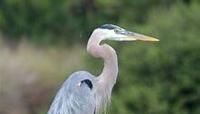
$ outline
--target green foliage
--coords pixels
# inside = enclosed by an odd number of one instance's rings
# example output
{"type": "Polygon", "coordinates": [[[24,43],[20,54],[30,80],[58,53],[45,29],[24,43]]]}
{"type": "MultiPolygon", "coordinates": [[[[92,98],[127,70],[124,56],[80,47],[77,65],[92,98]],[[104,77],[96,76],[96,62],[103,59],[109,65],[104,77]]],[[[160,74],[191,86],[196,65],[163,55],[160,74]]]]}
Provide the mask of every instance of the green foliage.
{"type": "MultiPolygon", "coordinates": [[[[146,33],[152,34],[161,40],[160,42],[152,43],[141,42],[127,43],[112,43],[112,46],[117,50],[119,58],[119,65],[120,69],[119,74],[119,79],[114,89],[114,91],[110,113],[113,114],[200,114],[200,97],[199,85],[200,79],[200,65],[200,41],[198,37],[200,36],[200,5],[199,0],[0,0],[0,30],[3,35],[6,36],[4,40],[9,41],[17,41],[23,38],[25,38],[32,42],[41,43],[46,43],[71,44],[75,42],[86,42],[90,33],[95,27],[104,23],[111,23],[120,25],[136,32],[139,31],[146,33]]],[[[102,61],[95,60],[94,58],[87,57],[86,62],[94,75],[102,71],[99,65],[102,61]]],[[[41,66],[40,68],[35,64],[37,71],[43,69],[52,69],[50,68],[41,66]]]]}
{"type": "MultiPolygon", "coordinates": [[[[117,114],[198,114],[200,111],[199,107],[200,95],[199,87],[200,85],[200,76],[199,78],[200,70],[200,50],[200,39],[198,38],[200,35],[200,16],[199,12],[200,8],[200,4],[194,3],[187,5],[180,3],[168,9],[156,9],[151,12],[145,26],[138,26],[138,30],[151,34],[160,39],[160,42],[153,43],[139,42],[120,44],[114,46],[118,52],[120,72],[119,73],[119,79],[115,87],[112,101],[112,105],[110,113],[117,114]]],[[[129,27],[133,26],[130,23],[129,27]]],[[[92,68],[95,66],[93,63],[92,68]]]]}
{"type": "MultiPolygon", "coordinates": [[[[86,42],[91,30],[95,28],[95,27],[104,23],[117,23],[125,26],[130,25],[126,22],[130,22],[134,24],[141,24],[146,22],[148,13],[152,8],[157,7],[168,7],[172,4],[178,1],[183,1],[181,0],[122,0],[124,1],[116,0],[75,0],[71,1],[67,0],[0,0],[0,29],[2,33],[6,36],[6,40],[10,41],[17,41],[21,39],[21,38],[25,38],[33,42],[40,43],[53,43],[57,42],[70,44],[74,42],[79,42],[83,41],[86,42]]],[[[182,0],[187,1],[189,0],[182,0]]]]}
{"type": "Polygon", "coordinates": [[[139,114],[169,114],[167,113],[176,114],[196,114],[200,111],[198,107],[199,107],[199,102],[198,104],[200,94],[198,89],[200,80],[199,76],[200,72],[199,73],[200,65],[199,67],[200,53],[199,51],[200,47],[200,41],[198,37],[200,34],[198,31],[200,28],[200,24],[198,20],[200,20],[200,16],[198,12],[200,9],[200,5],[193,4],[189,6],[180,4],[177,6],[171,8],[168,12],[164,11],[154,11],[150,17],[149,21],[147,23],[148,31],[157,35],[157,36],[161,41],[157,44],[142,44],[142,43],[124,47],[119,54],[121,60],[120,69],[121,67],[119,86],[118,84],[117,94],[118,98],[131,98],[127,102],[123,100],[123,105],[129,105],[123,110],[125,110],[139,114]],[[121,97],[120,93],[126,93],[125,96],[121,97]],[[131,90],[129,89],[135,87],[135,88],[131,90]],[[138,92],[139,95],[135,97],[138,92]]]}

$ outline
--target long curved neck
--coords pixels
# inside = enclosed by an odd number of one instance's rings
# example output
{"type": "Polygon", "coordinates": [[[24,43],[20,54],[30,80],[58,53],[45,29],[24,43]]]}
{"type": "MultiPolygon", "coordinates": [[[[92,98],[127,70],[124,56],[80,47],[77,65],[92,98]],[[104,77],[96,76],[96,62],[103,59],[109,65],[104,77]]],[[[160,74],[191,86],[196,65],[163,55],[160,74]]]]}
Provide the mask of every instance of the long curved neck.
{"type": "Polygon", "coordinates": [[[93,56],[97,58],[102,58],[104,61],[104,67],[102,73],[97,77],[98,81],[101,86],[99,89],[101,89],[110,93],[111,92],[114,85],[116,81],[118,73],[118,62],[116,53],[114,49],[110,46],[106,44],[104,44],[100,45],[100,42],[104,39],[97,37],[102,35],[98,34],[92,34],[91,37],[88,42],[87,49],[88,53],[89,53],[93,56]],[[107,89],[109,90],[104,90],[107,89]]]}

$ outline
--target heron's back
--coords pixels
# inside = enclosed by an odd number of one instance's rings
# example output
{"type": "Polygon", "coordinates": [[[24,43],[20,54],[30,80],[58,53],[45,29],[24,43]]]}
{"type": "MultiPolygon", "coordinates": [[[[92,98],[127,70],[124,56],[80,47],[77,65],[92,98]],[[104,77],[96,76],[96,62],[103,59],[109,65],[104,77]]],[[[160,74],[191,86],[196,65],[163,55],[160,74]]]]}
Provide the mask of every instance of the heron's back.
{"type": "Polygon", "coordinates": [[[65,81],[55,97],[52,104],[49,109],[48,114],[94,114],[95,112],[95,95],[93,91],[84,87],[81,88],[77,86],[81,81],[87,79],[91,81],[93,83],[95,83],[95,79],[94,76],[89,73],[85,71],[79,71],[70,75],[69,78],[65,81]]]}

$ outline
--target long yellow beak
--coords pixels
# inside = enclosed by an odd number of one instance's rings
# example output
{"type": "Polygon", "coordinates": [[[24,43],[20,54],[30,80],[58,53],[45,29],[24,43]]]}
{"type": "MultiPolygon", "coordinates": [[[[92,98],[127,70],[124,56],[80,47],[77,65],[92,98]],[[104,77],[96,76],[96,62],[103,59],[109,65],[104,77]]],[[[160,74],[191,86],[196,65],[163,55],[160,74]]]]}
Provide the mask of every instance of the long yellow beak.
{"type": "Polygon", "coordinates": [[[140,34],[136,33],[134,33],[130,35],[126,35],[128,36],[120,39],[123,41],[132,41],[136,40],[145,41],[159,41],[159,39],[152,37],[140,34]]]}
{"type": "Polygon", "coordinates": [[[115,34],[116,37],[110,38],[110,40],[123,41],[133,41],[137,40],[144,41],[159,41],[159,39],[152,37],[144,35],[137,33],[132,32],[124,30],[122,31],[117,31],[115,34]]]}

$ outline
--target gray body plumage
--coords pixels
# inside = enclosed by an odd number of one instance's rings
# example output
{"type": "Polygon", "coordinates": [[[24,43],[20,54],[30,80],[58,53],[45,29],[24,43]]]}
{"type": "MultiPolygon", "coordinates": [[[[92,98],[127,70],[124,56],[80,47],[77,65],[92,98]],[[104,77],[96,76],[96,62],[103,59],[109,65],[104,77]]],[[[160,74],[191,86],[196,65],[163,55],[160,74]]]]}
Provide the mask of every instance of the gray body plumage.
{"type": "MultiPolygon", "coordinates": [[[[89,80],[93,83],[91,84],[95,84],[95,80],[94,76],[89,73],[85,71],[79,71],[72,74],[71,75],[63,84],[61,88],[55,97],[53,102],[48,112],[48,114],[95,114],[96,108],[96,100],[95,89],[91,89],[90,89],[86,83],[82,83],[82,85],[78,85],[79,83],[80,82],[84,80],[89,80]]],[[[92,88],[95,88],[95,85],[91,85],[94,87],[92,88]]]]}
{"type": "Polygon", "coordinates": [[[103,40],[126,41],[133,41],[137,40],[148,41],[158,41],[160,40],[154,38],[131,32],[112,24],[105,24],[94,30],[89,39],[87,47],[87,52],[94,57],[103,59],[104,61],[104,67],[101,74],[100,75],[96,77],[85,71],[81,71],[73,73],[64,83],[59,91],[55,97],[53,102],[48,112],[48,114],[98,114],[104,111],[105,111],[107,104],[111,102],[110,101],[112,90],[116,82],[118,74],[118,64],[117,55],[114,49],[110,46],[106,44],[101,44],[102,39],[103,40]]]}

